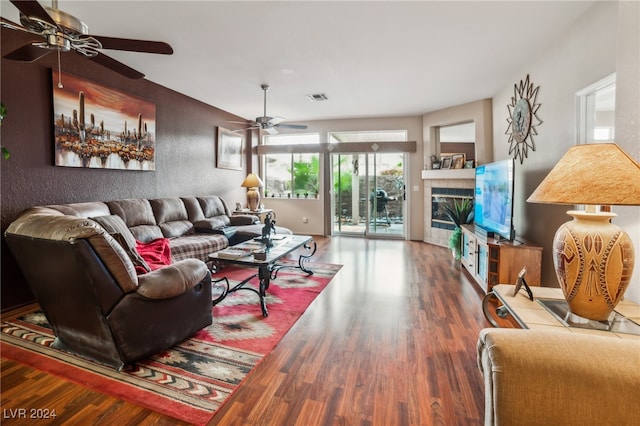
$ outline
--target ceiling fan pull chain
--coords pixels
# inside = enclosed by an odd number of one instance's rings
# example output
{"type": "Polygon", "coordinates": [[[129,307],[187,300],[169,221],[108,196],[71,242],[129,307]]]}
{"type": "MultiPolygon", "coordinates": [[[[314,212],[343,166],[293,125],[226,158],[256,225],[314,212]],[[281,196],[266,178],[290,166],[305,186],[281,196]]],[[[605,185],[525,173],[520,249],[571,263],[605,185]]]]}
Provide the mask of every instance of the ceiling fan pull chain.
{"type": "Polygon", "coordinates": [[[64,87],[61,80],[61,64],[60,51],[58,48],[57,52],[58,64],[59,74],[58,72],[59,79],[58,84],[58,88],[62,89],[64,87]]]}

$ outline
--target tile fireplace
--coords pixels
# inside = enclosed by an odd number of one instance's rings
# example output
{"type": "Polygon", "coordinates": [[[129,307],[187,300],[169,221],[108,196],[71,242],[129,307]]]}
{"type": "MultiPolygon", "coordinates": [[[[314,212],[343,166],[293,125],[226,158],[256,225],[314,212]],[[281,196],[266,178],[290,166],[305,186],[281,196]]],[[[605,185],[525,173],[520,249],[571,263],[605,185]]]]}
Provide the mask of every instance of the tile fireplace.
{"type": "Polygon", "coordinates": [[[445,247],[447,247],[449,238],[454,227],[441,212],[440,205],[444,202],[452,202],[453,199],[472,198],[473,196],[475,184],[475,169],[463,169],[459,170],[423,170],[422,177],[424,181],[424,210],[425,214],[424,221],[424,237],[423,241],[445,247]]]}

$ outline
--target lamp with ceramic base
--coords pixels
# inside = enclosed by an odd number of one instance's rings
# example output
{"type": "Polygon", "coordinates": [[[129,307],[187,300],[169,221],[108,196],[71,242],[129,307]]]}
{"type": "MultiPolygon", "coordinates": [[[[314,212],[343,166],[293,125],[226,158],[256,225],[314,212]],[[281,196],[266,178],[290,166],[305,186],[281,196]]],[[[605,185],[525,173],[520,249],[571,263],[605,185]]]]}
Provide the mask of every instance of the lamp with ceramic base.
{"type": "Polygon", "coordinates": [[[634,266],[634,250],[631,238],[619,227],[610,222],[617,215],[611,212],[610,205],[640,205],[640,165],[614,143],[577,145],[570,148],[526,201],[536,203],[585,205],[585,211],[573,210],[566,212],[575,219],[560,226],[554,237],[552,254],[557,277],[571,312],[581,317],[598,321],[606,321],[623,296],[631,280],[634,266]]]}
{"type": "Polygon", "coordinates": [[[247,204],[249,209],[254,211],[258,210],[260,203],[260,195],[259,188],[263,187],[263,183],[259,176],[255,175],[257,174],[250,173],[245,179],[240,186],[248,188],[247,193],[247,204]]]}

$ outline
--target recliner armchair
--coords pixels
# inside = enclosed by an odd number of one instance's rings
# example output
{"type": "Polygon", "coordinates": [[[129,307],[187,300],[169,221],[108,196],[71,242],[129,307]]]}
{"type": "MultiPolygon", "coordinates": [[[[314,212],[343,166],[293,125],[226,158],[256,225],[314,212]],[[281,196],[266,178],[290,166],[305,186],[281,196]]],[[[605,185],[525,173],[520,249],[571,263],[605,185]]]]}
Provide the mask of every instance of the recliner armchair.
{"type": "Polygon", "coordinates": [[[478,366],[484,377],[485,391],[485,425],[551,425],[576,426],[593,425],[604,426],[637,425],[640,418],[640,406],[637,401],[640,390],[640,342],[634,336],[624,339],[617,337],[578,333],[564,330],[559,331],[528,329],[494,329],[483,329],[479,335],[477,351],[478,366]]]}
{"type": "Polygon", "coordinates": [[[205,263],[196,259],[186,259],[145,274],[136,275],[133,263],[120,244],[100,226],[90,219],[68,216],[55,210],[43,211],[27,212],[10,225],[5,234],[7,242],[50,324],[56,336],[53,346],[119,369],[130,363],[163,350],[189,337],[212,322],[211,289],[211,277],[205,263]]]}

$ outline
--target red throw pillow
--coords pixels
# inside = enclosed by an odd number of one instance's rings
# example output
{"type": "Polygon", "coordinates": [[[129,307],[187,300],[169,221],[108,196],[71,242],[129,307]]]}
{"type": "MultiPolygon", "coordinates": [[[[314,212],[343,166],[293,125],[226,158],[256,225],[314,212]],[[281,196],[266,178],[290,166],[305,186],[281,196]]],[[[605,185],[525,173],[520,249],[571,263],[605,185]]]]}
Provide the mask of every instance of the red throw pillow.
{"type": "MultiPolygon", "coordinates": [[[[168,238],[159,238],[145,243],[136,240],[136,250],[149,266],[152,271],[168,265],[172,264],[171,252],[168,238]]],[[[135,271],[139,274],[145,274],[147,271],[138,270],[137,266],[135,271]]]]}

